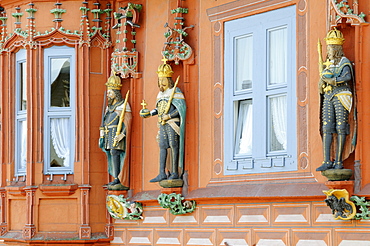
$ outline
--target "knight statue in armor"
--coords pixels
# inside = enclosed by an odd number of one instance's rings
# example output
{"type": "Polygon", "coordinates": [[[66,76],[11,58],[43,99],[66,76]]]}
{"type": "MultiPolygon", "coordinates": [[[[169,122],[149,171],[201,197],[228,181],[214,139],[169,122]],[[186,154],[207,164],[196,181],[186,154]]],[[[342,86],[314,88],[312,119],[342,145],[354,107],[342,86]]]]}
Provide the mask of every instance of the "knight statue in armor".
{"type": "Polygon", "coordinates": [[[318,44],[319,52],[319,68],[320,74],[319,89],[322,105],[321,110],[321,124],[323,151],[323,161],[321,166],[316,169],[316,171],[324,171],[330,169],[343,169],[343,160],[353,151],[355,143],[355,109],[353,105],[355,100],[353,100],[354,90],[353,71],[351,62],[345,57],[342,46],[344,42],[343,34],[338,29],[330,30],[325,39],[327,46],[327,60],[323,62],[321,54],[321,43],[318,44]]]}
{"type": "Polygon", "coordinates": [[[132,116],[130,107],[128,101],[128,96],[129,92],[128,91],[124,100],[123,99],[120,91],[122,86],[120,77],[114,74],[109,79],[106,84],[107,88],[106,97],[108,104],[103,112],[102,121],[102,125],[100,128],[100,134],[99,147],[106,153],[108,161],[108,171],[114,180],[108,183],[108,190],[125,190],[129,189],[129,160],[128,156],[130,133],[130,129],[132,116]]]}
{"type": "Polygon", "coordinates": [[[171,66],[166,63],[167,59],[163,59],[164,63],[159,66],[157,71],[159,92],[156,99],[156,107],[154,110],[150,111],[145,108],[145,100],[143,103],[143,108],[140,112],[140,117],[147,118],[153,116],[158,115],[158,131],[157,140],[159,144],[160,155],[159,162],[159,174],[154,178],[149,181],[152,182],[160,182],[164,180],[174,181],[178,180],[182,181],[183,170],[184,166],[184,139],[185,127],[186,105],[184,96],[180,89],[177,86],[179,78],[178,77],[175,84],[172,78],[173,72],[171,66]],[[170,158],[170,167],[167,168],[171,172],[167,175],[166,171],[167,157],[170,158]]]}

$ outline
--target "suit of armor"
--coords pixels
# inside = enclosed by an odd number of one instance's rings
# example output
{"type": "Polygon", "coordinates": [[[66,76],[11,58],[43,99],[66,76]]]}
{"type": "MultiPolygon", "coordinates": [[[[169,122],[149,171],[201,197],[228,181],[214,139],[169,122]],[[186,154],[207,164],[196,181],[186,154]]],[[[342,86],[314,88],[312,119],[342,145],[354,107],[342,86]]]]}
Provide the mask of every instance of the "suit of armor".
{"type": "Polygon", "coordinates": [[[321,171],[333,168],[338,169],[343,168],[342,155],[346,139],[346,135],[350,134],[348,119],[349,113],[352,107],[352,93],[350,85],[352,81],[352,66],[350,62],[346,57],[342,57],[340,61],[337,65],[331,64],[323,71],[323,76],[328,75],[332,78],[333,84],[322,83],[323,104],[322,105],[322,123],[323,145],[324,158],[323,165],[316,170],[321,171]],[[330,157],[330,151],[334,133],[337,133],[337,143],[334,163],[331,162],[330,157]]]}
{"type": "Polygon", "coordinates": [[[186,111],[185,99],[180,89],[178,88],[172,88],[158,94],[157,98],[156,109],[151,111],[151,116],[158,115],[158,125],[159,129],[157,138],[160,150],[160,160],[159,175],[149,182],[158,182],[167,178],[165,171],[167,156],[167,149],[171,149],[171,167],[172,173],[168,179],[177,179],[181,177],[183,166],[183,159],[184,145],[183,147],[185,113],[186,111]],[[170,117],[170,119],[165,121],[162,120],[164,115],[166,115],[166,108],[168,104],[168,101],[174,89],[176,90],[169,109],[167,113],[170,117]]]}
{"type": "Polygon", "coordinates": [[[116,189],[121,190],[129,188],[129,159],[127,154],[129,150],[130,127],[132,116],[130,107],[128,103],[128,91],[125,100],[122,100],[122,98],[120,90],[122,86],[120,77],[113,75],[108,79],[107,86],[107,93],[108,105],[103,112],[100,130],[100,134],[99,147],[106,153],[108,161],[108,172],[114,179],[112,182],[108,183],[108,189],[116,189]]]}

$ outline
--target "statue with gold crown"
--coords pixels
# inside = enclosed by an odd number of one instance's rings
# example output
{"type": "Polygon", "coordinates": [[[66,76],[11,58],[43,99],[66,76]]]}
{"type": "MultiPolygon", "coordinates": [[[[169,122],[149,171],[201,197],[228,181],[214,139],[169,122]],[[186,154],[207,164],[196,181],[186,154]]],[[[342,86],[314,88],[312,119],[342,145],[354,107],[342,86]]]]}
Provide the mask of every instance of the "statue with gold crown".
{"type": "Polygon", "coordinates": [[[157,71],[159,92],[156,99],[156,108],[151,111],[147,110],[145,100],[143,103],[143,108],[140,112],[140,117],[147,118],[153,116],[158,115],[158,130],[157,140],[159,144],[159,174],[154,178],[149,181],[151,182],[160,182],[159,184],[163,187],[180,187],[184,184],[182,178],[184,167],[184,140],[185,128],[186,106],[184,95],[177,86],[179,78],[179,76],[174,84],[172,77],[173,73],[171,66],[166,63],[167,59],[163,59],[164,63],[159,66],[157,71]],[[165,165],[169,162],[169,166],[165,165]]]}
{"type": "Polygon", "coordinates": [[[329,31],[325,39],[327,46],[327,52],[326,61],[322,62],[321,47],[320,41],[318,44],[319,56],[319,70],[320,74],[319,89],[322,99],[321,115],[323,152],[323,161],[321,166],[316,169],[316,171],[324,171],[330,169],[343,169],[343,161],[353,152],[355,144],[355,139],[356,132],[355,127],[356,123],[355,120],[354,93],[354,78],[352,65],[348,58],[345,57],[342,46],[345,40],[341,31],[335,29],[329,31]]]}
{"type": "Polygon", "coordinates": [[[132,115],[128,100],[129,90],[127,93],[125,99],[122,98],[121,91],[122,84],[121,83],[121,78],[113,73],[109,78],[106,84],[107,88],[106,97],[108,103],[104,110],[102,117],[102,124],[100,128],[100,134],[99,147],[106,153],[108,161],[108,172],[113,177],[112,181],[108,183],[108,190],[125,190],[129,189],[129,157],[128,159],[129,148],[130,130],[132,115]]]}

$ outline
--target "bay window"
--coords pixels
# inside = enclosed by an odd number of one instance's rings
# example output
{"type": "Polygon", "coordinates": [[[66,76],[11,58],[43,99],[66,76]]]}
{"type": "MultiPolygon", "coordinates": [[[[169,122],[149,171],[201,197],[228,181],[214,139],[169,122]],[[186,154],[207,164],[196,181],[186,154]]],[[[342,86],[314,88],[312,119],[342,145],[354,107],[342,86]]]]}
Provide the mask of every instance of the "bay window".
{"type": "Polygon", "coordinates": [[[75,49],[64,46],[60,47],[56,46],[51,48],[45,49],[44,54],[44,61],[45,65],[44,72],[44,88],[45,92],[44,123],[45,124],[44,137],[45,148],[44,153],[45,164],[44,169],[45,174],[64,174],[73,173],[74,152],[75,134],[75,76],[75,49]]]}

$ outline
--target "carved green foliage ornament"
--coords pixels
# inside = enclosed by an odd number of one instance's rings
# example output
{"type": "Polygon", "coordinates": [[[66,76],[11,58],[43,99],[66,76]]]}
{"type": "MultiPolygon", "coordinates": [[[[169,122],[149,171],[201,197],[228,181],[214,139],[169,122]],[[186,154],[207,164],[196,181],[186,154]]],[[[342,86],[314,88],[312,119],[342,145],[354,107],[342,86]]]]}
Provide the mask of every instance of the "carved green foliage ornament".
{"type": "Polygon", "coordinates": [[[369,212],[370,201],[366,201],[365,198],[365,197],[352,196],[351,199],[359,209],[357,209],[361,211],[362,212],[356,214],[354,219],[360,219],[369,220],[370,218],[370,210],[369,212]]]}
{"type": "Polygon", "coordinates": [[[116,196],[118,195],[108,195],[106,199],[106,206],[109,213],[114,219],[134,220],[138,220],[143,219],[142,214],[143,210],[142,208],[142,204],[138,202],[133,202],[129,201],[122,195],[116,196]]]}
{"type": "Polygon", "coordinates": [[[184,201],[184,197],[181,196],[181,194],[172,193],[170,194],[161,193],[158,197],[157,199],[159,203],[162,208],[169,208],[171,213],[174,215],[178,215],[183,214],[190,213],[194,211],[196,207],[196,203],[194,200],[190,201],[184,201]]]}

